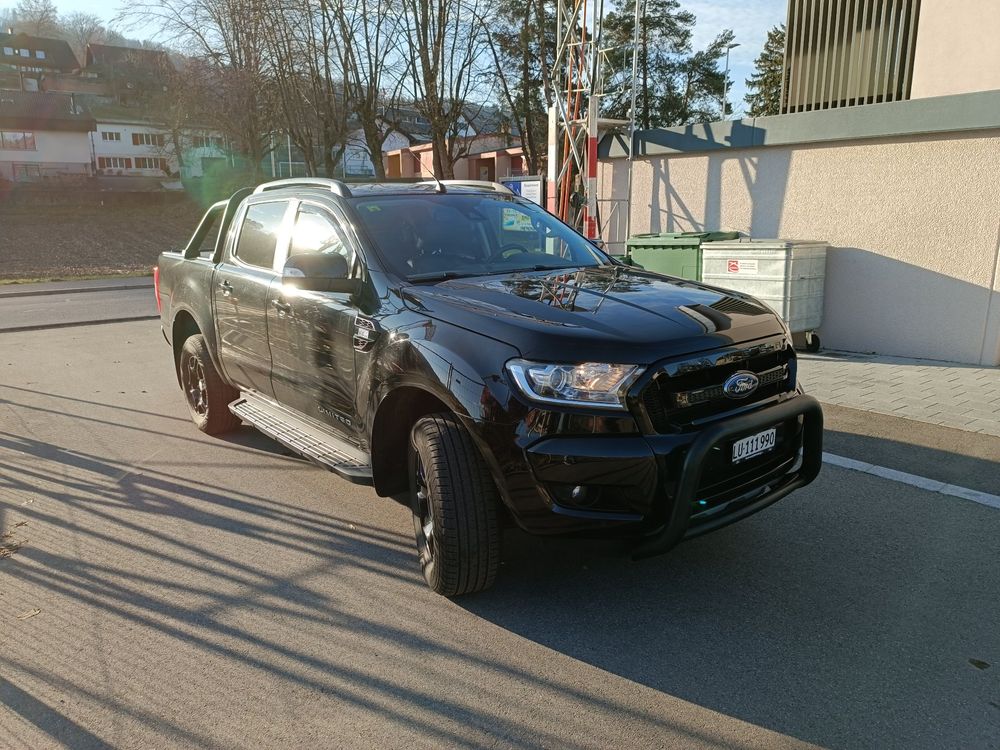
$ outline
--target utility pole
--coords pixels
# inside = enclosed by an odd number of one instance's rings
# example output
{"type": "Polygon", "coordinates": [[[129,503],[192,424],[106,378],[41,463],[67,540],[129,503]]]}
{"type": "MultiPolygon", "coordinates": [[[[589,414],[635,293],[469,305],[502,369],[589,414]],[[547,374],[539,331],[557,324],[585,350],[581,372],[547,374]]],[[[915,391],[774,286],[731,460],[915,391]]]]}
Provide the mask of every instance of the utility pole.
{"type": "Polygon", "coordinates": [[[738,43],[730,43],[726,49],[726,59],[724,79],[724,89],[721,103],[722,111],[722,120],[728,119],[727,107],[728,103],[728,80],[730,57],[730,50],[741,45],[738,43]]]}

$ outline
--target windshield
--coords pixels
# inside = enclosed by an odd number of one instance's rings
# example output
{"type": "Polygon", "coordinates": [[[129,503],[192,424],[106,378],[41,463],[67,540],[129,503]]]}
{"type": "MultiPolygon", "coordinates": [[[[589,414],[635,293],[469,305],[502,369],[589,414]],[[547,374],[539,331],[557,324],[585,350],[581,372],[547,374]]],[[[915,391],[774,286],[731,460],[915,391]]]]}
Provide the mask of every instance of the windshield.
{"type": "Polygon", "coordinates": [[[610,263],[591,243],[536,205],[506,195],[492,194],[426,194],[369,197],[354,199],[354,205],[363,227],[376,245],[382,260],[397,274],[413,281],[529,270],[542,270],[601,265],[610,263]]]}

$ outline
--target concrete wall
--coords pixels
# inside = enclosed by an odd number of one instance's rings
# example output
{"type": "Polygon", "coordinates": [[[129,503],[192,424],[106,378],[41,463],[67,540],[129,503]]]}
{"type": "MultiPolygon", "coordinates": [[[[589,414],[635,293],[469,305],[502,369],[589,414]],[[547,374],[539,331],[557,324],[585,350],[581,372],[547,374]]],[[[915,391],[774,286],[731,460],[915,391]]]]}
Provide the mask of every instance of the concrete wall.
{"type": "MultiPolygon", "coordinates": [[[[633,172],[632,233],[708,229],[737,230],[754,236],[828,240],[833,246],[828,257],[824,320],[820,333],[825,347],[991,365],[1000,365],[1000,127],[970,133],[912,135],[878,139],[751,148],[716,148],[695,153],[669,153],[637,159],[633,172]]],[[[625,195],[627,161],[618,158],[602,161],[599,173],[606,241],[622,240],[621,225],[613,220],[614,201],[625,195]]]]}
{"type": "Polygon", "coordinates": [[[923,0],[920,11],[911,92],[912,99],[970,92],[1000,89],[1000,3],[995,0],[923,0]]]}

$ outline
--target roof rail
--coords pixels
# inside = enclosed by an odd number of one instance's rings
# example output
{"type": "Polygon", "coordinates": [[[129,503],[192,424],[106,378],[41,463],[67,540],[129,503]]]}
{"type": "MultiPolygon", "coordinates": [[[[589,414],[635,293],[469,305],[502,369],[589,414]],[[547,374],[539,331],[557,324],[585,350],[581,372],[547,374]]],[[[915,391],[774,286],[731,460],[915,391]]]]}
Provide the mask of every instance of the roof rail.
{"type": "Polygon", "coordinates": [[[339,180],[324,178],[300,177],[302,178],[289,178],[276,180],[258,185],[253,192],[257,194],[270,190],[294,187],[314,187],[326,189],[333,193],[342,197],[351,197],[352,193],[346,184],[339,180]]]}
{"type": "MultiPolygon", "coordinates": [[[[488,189],[497,192],[508,194],[514,194],[512,190],[500,183],[495,181],[475,180],[445,179],[438,182],[446,186],[459,186],[488,189]]],[[[438,181],[434,180],[420,182],[420,184],[437,185],[438,181]]]]}

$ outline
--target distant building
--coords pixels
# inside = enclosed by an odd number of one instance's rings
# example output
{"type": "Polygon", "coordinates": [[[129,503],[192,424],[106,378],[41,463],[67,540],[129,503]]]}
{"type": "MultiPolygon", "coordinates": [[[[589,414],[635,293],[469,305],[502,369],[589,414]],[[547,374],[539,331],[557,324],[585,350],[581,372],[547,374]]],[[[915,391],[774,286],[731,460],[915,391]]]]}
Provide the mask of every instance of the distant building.
{"type": "Polygon", "coordinates": [[[0,33],[0,88],[4,88],[35,92],[40,90],[40,81],[45,74],[60,73],[73,73],[79,71],[80,66],[67,41],[38,37],[22,33],[0,33]]]}
{"type": "Polygon", "coordinates": [[[0,178],[18,181],[25,181],[68,175],[88,175],[92,173],[90,133],[95,127],[94,117],[70,95],[12,91],[0,91],[0,178]]]}
{"type": "Polygon", "coordinates": [[[781,113],[810,111],[962,93],[1000,89],[1000,46],[995,42],[1000,34],[1000,3],[977,0],[950,0],[946,3],[913,0],[828,0],[818,3],[813,0],[790,0],[788,5],[784,92],[781,113]]]}
{"type": "Polygon", "coordinates": [[[167,52],[155,49],[137,48],[98,44],[88,44],[86,51],[84,72],[103,81],[116,104],[127,105],[145,104],[150,97],[168,92],[171,76],[175,73],[175,68],[167,52]]]}
{"type": "MultiPolygon", "coordinates": [[[[470,151],[454,163],[455,179],[463,179],[497,181],[507,177],[524,175],[523,147],[519,146],[508,146],[503,138],[495,136],[472,136],[464,146],[470,151]]],[[[434,174],[432,144],[426,143],[386,152],[384,156],[386,173],[388,178],[431,178],[434,174]]]]}
{"type": "Polygon", "coordinates": [[[95,129],[91,136],[95,167],[99,175],[166,176],[178,172],[179,166],[174,143],[170,133],[155,120],[144,115],[142,111],[115,105],[95,105],[90,108],[95,121],[95,129]]]}

